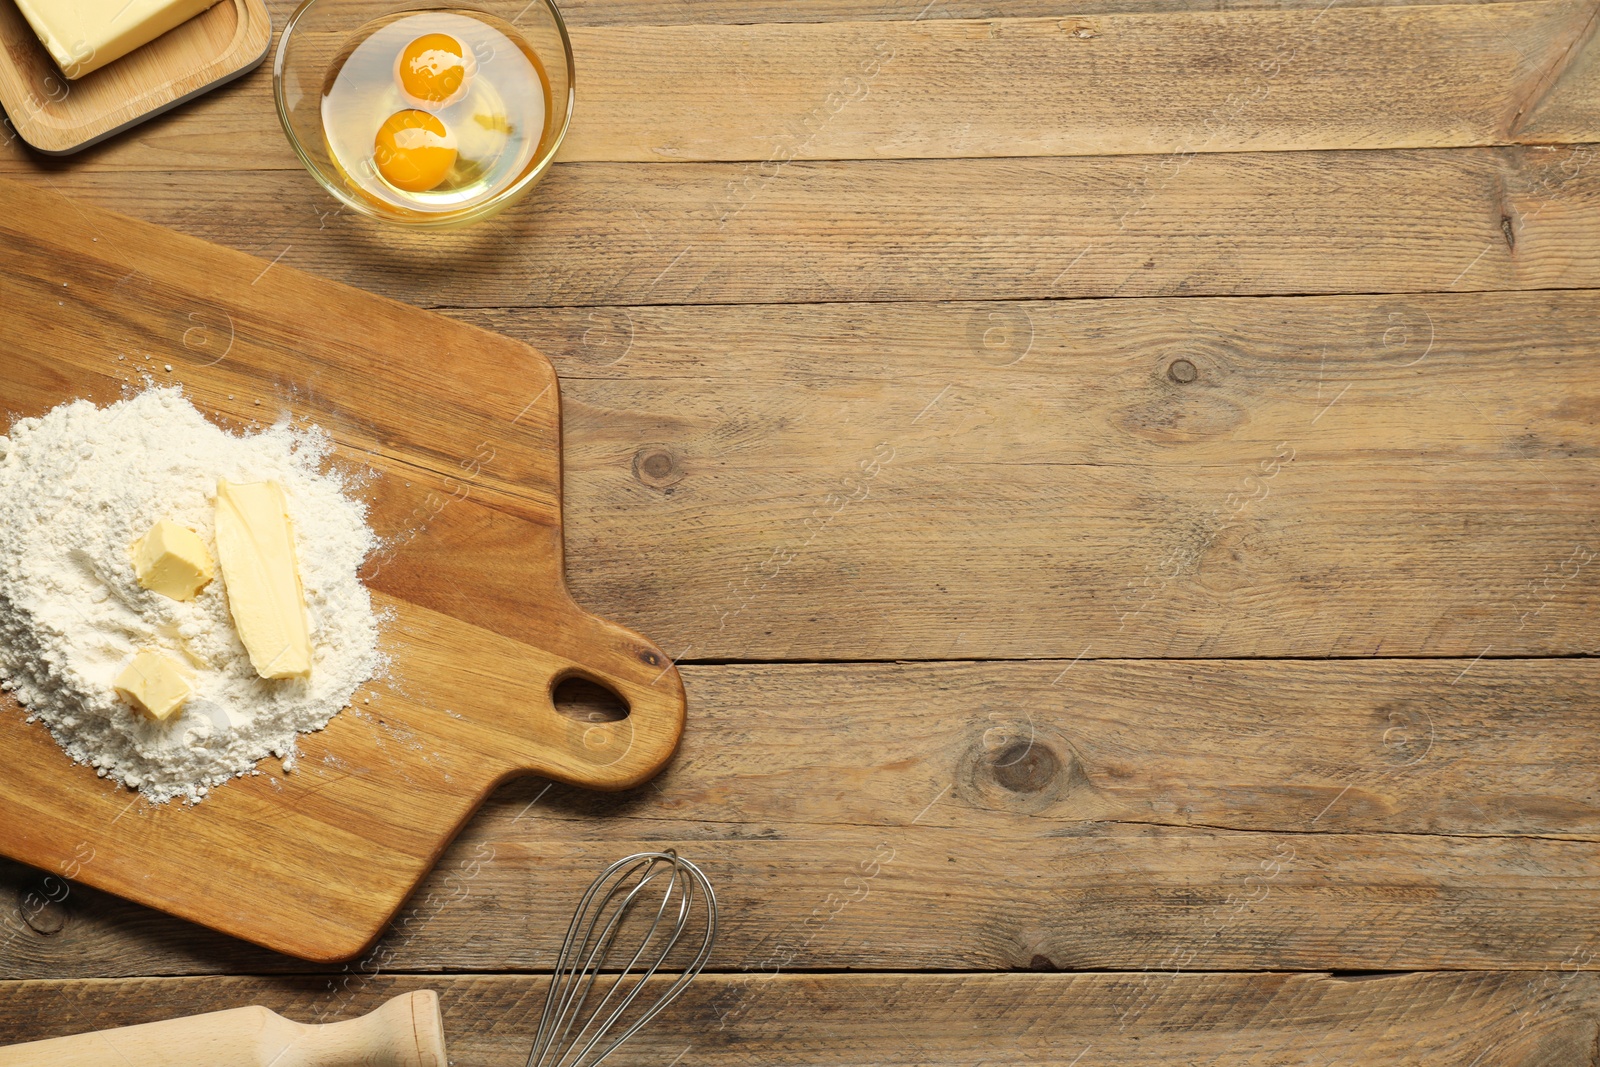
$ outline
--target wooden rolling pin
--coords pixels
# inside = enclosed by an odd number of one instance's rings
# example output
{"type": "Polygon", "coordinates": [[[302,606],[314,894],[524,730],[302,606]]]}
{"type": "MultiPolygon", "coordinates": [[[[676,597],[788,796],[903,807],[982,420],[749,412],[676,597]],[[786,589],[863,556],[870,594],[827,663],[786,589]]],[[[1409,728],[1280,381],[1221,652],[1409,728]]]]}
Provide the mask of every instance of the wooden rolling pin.
{"type": "Polygon", "coordinates": [[[0,1048],[0,1067],[269,1067],[447,1067],[438,994],[427,989],[396,996],[363,1017],[324,1025],[295,1023],[264,1007],[253,1006],[0,1048]]]}

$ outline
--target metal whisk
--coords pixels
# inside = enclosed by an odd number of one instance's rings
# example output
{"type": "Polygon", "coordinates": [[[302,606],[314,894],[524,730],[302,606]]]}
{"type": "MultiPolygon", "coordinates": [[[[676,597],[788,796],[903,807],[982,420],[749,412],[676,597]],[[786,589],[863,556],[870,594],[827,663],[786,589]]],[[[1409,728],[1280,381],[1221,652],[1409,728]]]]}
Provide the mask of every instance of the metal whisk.
{"type": "Polygon", "coordinates": [[[630,855],[610,865],[591,885],[578,904],[555,965],[536,1040],[527,1067],[594,1067],[638,1032],[677,997],[705,965],[715,941],[718,911],[714,890],[703,871],[671,850],[630,855]],[[610,1035],[680,943],[680,955],[693,955],[669,985],[644,1000],[614,1038],[610,1035]],[[613,957],[623,963],[607,968],[613,957]]]}

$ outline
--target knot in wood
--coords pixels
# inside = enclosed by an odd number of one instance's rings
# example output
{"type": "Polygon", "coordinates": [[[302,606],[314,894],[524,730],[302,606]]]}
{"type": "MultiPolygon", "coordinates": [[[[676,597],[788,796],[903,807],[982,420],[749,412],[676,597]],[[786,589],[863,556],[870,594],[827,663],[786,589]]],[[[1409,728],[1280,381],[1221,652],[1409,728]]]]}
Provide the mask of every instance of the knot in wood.
{"type": "Polygon", "coordinates": [[[633,474],[642,484],[654,488],[666,488],[675,484],[682,479],[684,472],[681,464],[671,449],[663,445],[646,445],[637,452],[633,460],[633,474]]]}
{"type": "Polygon", "coordinates": [[[43,888],[25,889],[18,892],[18,904],[19,912],[25,924],[36,933],[43,935],[52,935],[60,932],[66,924],[66,911],[58,898],[43,888]]]}
{"type": "Polygon", "coordinates": [[[1062,770],[1061,761],[1053,750],[1036,739],[1014,741],[994,753],[991,770],[997,783],[1012,793],[1040,793],[1056,781],[1062,770]]]}

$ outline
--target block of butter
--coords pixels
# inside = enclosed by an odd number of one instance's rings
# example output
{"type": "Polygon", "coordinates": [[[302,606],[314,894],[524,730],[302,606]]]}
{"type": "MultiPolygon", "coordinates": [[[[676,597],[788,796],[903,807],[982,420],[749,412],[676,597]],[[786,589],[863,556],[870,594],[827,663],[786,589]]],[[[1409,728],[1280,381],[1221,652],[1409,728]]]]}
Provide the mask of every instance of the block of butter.
{"type": "Polygon", "coordinates": [[[69,79],[80,78],[147,43],[212,6],[217,0],[17,0],[17,5],[58,66],[69,79]]]}
{"type": "Polygon", "coordinates": [[[140,650],[113,683],[115,691],[151,718],[160,721],[165,720],[183,704],[191,694],[191,688],[176,664],[161,653],[149,650],[140,650]]]}
{"type": "Polygon", "coordinates": [[[271,679],[308,676],[311,669],[311,647],[306,610],[285,496],[277,482],[233,483],[221,479],[218,484],[215,510],[217,559],[235,628],[259,677],[271,679]]]}
{"type": "Polygon", "coordinates": [[[193,530],[163,518],[133,545],[133,558],[136,576],[142,587],[181,601],[193,600],[200,589],[209,583],[214,575],[213,563],[200,538],[193,530]]]}

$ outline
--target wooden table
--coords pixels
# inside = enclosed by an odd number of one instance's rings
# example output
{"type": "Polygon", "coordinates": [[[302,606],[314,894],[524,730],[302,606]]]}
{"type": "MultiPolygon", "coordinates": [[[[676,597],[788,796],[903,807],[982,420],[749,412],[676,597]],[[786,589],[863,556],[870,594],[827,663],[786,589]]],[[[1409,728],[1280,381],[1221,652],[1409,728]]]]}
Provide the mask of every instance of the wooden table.
{"type": "Polygon", "coordinates": [[[679,759],[649,787],[610,797],[524,780],[494,796],[376,949],[350,968],[315,969],[15,865],[5,866],[0,1042],[259,1002],[302,1019],[344,1017],[419,985],[440,990],[458,1064],[521,1064],[567,909],[602,863],[636,848],[675,845],[704,865],[722,892],[724,928],[713,969],[624,1059],[647,1064],[1572,1064],[1593,1062],[1600,1020],[1600,608],[1600,153],[1600,7],[1588,0],[1362,5],[1341,0],[1099,0],[1086,15],[1057,0],[573,0],[581,107],[561,163],[530,202],[475,231],[422,237],[377,230],[322,198],[278,133],[266,70],[75,159],[50,162],[8,145],[0,170],[103,205],[532,341],[555,360],[565,395],[569,581],[580,602],[657,640],[680,660],[692,717],[679,759]]]}

